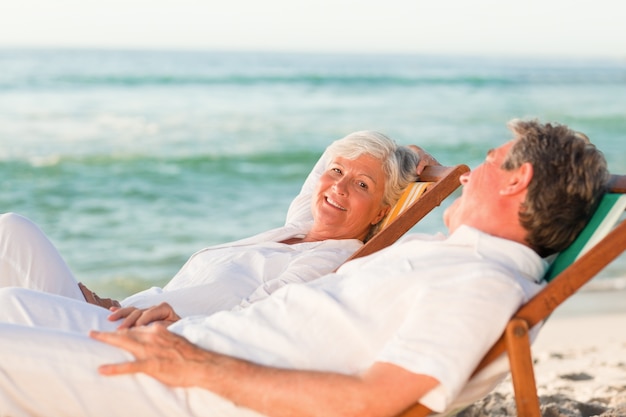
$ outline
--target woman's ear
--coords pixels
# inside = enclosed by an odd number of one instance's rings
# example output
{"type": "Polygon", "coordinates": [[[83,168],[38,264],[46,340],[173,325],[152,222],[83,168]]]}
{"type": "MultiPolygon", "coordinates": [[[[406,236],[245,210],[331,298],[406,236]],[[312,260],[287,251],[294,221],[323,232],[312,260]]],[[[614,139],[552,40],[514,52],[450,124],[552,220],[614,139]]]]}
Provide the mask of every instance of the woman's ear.
{"type": "Polygon", "coordinates": [[[500,192],[501,195],[511,195],[526,191],[532,179],[533,175],[533,166],[528,162],[522,164],[519,168],[515,170],[509,171],[509,175],[506,186],[501,189],[500,192]]]}
{"type": "Polygon", "coordinates": [[[383,206],[379,212],[373,220],[372,219],[371,225],[375,225],[379,223],[387,214],[390,211],[391,207],[389,206],[383,206]]]}

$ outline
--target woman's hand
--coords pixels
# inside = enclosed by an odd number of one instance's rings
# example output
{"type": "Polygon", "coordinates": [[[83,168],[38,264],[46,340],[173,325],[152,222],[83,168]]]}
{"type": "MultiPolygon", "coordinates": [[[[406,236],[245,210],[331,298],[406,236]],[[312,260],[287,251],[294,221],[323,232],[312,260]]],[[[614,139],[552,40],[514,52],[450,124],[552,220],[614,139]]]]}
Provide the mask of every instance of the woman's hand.
{"type": "Polygon", "coordinates": [[[107,376],[137,373],[145,373],[167,385],[177,387],[197,386],[198,382],[195,378],[201,377],[201,367],[211,361],[211,353],[203,350],[192,344],[182,337],[168,331],[163,325],[158,325],[120,330],[113,332],[100,332],[92,331],[89,336],[94,339],[122,349],[127,351],[135,357],[136,361],[103,365],[98,368],[99,373],[107,376]]]}
{"type": "Polygon", "coordinates": [[[415,145],[408,145],[409,148],[416,152],[420,156],[420,160],[416,168],[416,173],[419,177],[423,170],[426,166],[437,165],[441,165],[434,157],[422,148],[415,145]]]}
{"type": "Polygon", "coordinates": [[[85,299],[88,303],[100,306],[104,308],[109,309],[112,307],[120,307],[120,303],[114,299],[108,298],[103,298],[99,297],[96,293],[90,290],[83,284],[79,282],[78,285],[85,299]]]}
{"type": "Polygon", "coordinates": [[[162,304],[145,309],[139,309],[135,307],[111,308],[112,314],[107,318],[111,321],[116,321],[120,319],[124,319],[122,323],[118,326],[118,329],[126,329],[137,326],[143,326],[157,322],[166,326],[180,320],[180,316],[177,315],[172,307],[166,303],[160,303],[162,304]]]}

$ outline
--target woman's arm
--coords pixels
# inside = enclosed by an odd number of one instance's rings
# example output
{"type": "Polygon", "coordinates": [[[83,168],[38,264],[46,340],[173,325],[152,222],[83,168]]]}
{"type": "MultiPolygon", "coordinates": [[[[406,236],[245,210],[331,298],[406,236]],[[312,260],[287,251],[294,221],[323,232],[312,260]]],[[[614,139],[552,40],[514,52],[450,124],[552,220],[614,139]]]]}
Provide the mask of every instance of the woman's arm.
{"type": "Polygon", "coordinates": [[[418,154],[420,159],[418,164],[416,168],[416,173],[418,177],[426,166],[437,165],[441,165],[433,156],[422,148],[415,145],[408,145],[408,147],[418,154]]]}
{"type": "Polygon", "coordinates": [[[83,283],[79,282],[78,286],[83,295],[85,299],[88,303],[100,306],[104,308],[109,309],[112,307],[120,307],[120,303],[116,300],[109,298],[103,298],[99,297],[96,293],[88,289],[83,283]]]}
{"type": "Polygon", "coordinates": [[[109,333],[92,332],[93,338],[131,352],[137,361],[101,366],[98,371],[104,375],[117,375],[141,372],[149,375],[167,385],[174,387],[200,387],[211,391],[241,406],[253,409],[270,416],[392,416],[403,410],[437,385],[438,381],[429,376],[415,374],[388,363],[376,363],[362,375],[352,376],[329,372],[287,370],[262,366],[246,361],[200,349],[183,338],[168,331],[165,327],[156,325],[109,333]]]}
{"type": "Polygon", "coordinates": [[[300,222],[312,221],[313,219],[311,211],[311,200],[319,179],[326,168],[328,161],[326,152],[324,152],[309,174],[301,188],[300,192],[291,203],[287,213],[285,224],[300,222]]]}

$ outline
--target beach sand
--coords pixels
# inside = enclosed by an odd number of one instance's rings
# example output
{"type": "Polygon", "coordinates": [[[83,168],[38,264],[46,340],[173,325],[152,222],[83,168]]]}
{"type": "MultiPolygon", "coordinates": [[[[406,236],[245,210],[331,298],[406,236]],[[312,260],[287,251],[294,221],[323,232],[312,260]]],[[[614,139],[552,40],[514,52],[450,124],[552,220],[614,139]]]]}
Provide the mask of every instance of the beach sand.
{"type": "MultiPolygon", "coordinates": [[[[626,290],[608,292],[582,292],[574,296],[553,313],[540,332],[532,348],[535,365],[535,374],[543,417],[577,417],[600,416],[605,417],[626,416],[626,290]]],[[[509,376],[491,394],[462,412],[459,416],[466,417],[490,416],[494,417],[517,416],[511,381],[509,376]]]]}

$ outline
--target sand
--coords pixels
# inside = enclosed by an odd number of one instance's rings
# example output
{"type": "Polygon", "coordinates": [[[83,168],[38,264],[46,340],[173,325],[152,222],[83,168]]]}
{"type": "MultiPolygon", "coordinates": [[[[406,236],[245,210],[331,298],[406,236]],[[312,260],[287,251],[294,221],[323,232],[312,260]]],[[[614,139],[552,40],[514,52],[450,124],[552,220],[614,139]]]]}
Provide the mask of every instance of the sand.
{"type": "MultiPolygon", "coordinates": [[[[559,308],[545,324],[533,346],[533,358],[535,362],[535,373],[543,417],[576,417],[599,416],[605,417],[626,416],[626,291],[613,291],[611,292],[578,294],[559,308]]],[[[462,412],[459,416],[467,417],[489,416],[494,417],[517,416],[510,378],[507,378],[488,396],[462,412]]]]}

